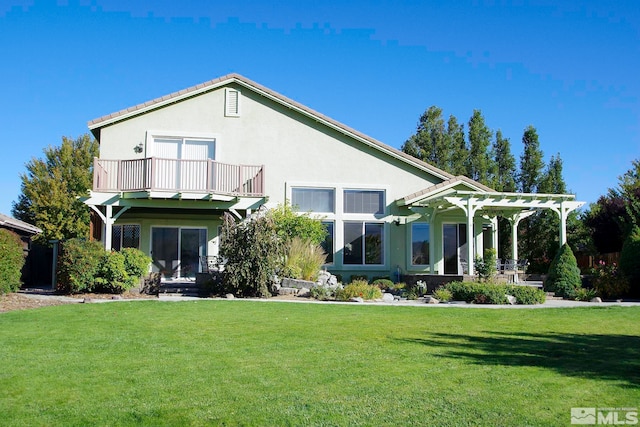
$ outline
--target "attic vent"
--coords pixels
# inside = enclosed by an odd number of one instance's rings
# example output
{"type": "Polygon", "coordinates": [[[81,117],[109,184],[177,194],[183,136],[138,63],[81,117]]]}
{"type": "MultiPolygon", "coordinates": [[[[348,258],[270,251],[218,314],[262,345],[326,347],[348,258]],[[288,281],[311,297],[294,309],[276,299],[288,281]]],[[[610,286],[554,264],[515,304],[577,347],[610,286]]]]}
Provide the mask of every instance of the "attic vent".
{"type": "Polygon", "coordinates": [[[240,117],[240,110],[239,106],[240,102],[240,93],[237,89],[225,88],[225,116],[230,117],[240,117]]]}

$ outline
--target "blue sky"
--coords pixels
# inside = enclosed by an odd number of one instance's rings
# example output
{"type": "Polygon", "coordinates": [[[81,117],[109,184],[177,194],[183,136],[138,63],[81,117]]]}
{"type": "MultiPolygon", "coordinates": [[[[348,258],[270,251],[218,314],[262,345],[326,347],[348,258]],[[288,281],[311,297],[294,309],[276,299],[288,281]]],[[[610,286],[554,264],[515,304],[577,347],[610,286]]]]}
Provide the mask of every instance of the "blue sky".
{"type": "Polygon", "coordinates": [[[0,124],[5,151],[0,168],[0,211],[8,214],[20,191],[20,176],[30,158],[41,157],[44,147],[60,145],[62,136],[76,137],[88,132],[86,121],[235,71],[398,149],[414,131],[420,114],[434,104],[466,124],[476,108],[481,110],[488,126],[510,139],[515,157],[520,158],[522,131],[530,124],[537,128],[545,160],[559,153],[564,163],[564,175],[569,189],[581,200],[594,203],[640,155],[640,5],[635,1],[407,1],[397,0],[351,1],[315,1],[81,0],[0,0],[0,124]]]}

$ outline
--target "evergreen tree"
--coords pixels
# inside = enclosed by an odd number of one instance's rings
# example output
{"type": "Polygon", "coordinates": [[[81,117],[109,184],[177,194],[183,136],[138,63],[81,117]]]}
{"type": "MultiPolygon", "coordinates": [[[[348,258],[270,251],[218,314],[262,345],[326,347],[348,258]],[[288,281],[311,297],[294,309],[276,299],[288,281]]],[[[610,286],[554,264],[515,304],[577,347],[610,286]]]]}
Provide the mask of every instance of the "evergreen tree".
{"type": "MultiPolygon", "coordinates": [[[[496,132],[492,150],[495,157],[495,169],[490,187],[501,192],[514,192],[516,189],[516,165],[515,158],[511,152],[510,141],[502,136],[502,132],[499,130],[496,132]]],[[[506,218],[498,217],[498,256],[502,258],[510,258],[510,250],[512,242],[511,235],[511,226],[509,222],[506,218]]]]}
{"type": "Polygon", "coordinates": [[[74,140],[63,136],[61,146],[44,148],[45,159],[33,159],[26,164],[27,172],[21,175],[21,193],[17,202],[13,204],[12,213],[14,217],[31,223],[42,229],[43,233],[37,236],[38,240],[45,243],[53,239],[63,239],[88,236],[90,216],[88,208],[78,198],[92,188],[93,159],[98,155],[98,143],[87,134],[74,140]]]}
{"type": "Polygon", "coordinates": [[[449,167],[445,170],[456,176],[462,175],[466,175],[466,160],[469,156],[469,151],[465,140],[464,127],[462,124],[458,124],[456,117],[451,114],[447,123],[447,128],[445,137],[447,142],[446,145],[449,149],[451,153],[449,167]]]}
{"type": "Polygon", "coordinates": [[[468,128],[469,150],[469,154],[467,166],[467,176],[474,180],[486,185],[490,185],[491,173],[494,168],[494,162],[491,156],[490,148],[492,133],[490,129],[486,126],[484,118],[480,110],[474,110],[473,114],[469,121],[468,128]]]}
{"type": "Polygon", "coordinates": [[[525,193],[536,193],[541,180],[544,167],[543,154],[540,148],[536,129],[532,126],[528,126],[525,130],[523,135],[522,142],[524,146],[522,154],[520,158],[520,172],[518,178],[518,182],[520,190],[525,193]]]}
{"type": "Polygon", "coordinates": [[[490,186],[497,191],[504,192],[512,192],[516,191],[516,165],[515,158],[511,152],[510,142],[508,138],[503,138],[501,130],[496,131],[496,132],[492,150],[495,157],[495,172],[490,186]]]}
{"type": "Polygon", "coordinates": [[[441,109],[435,106],[431,106],[421,116],[418,123],[416,133],[407,140],[401,148],[404,152],[431,164],[439,168],[446,170],[449,165],[451,152],[446,145],[445,134],[445,127],[441,109]]]}

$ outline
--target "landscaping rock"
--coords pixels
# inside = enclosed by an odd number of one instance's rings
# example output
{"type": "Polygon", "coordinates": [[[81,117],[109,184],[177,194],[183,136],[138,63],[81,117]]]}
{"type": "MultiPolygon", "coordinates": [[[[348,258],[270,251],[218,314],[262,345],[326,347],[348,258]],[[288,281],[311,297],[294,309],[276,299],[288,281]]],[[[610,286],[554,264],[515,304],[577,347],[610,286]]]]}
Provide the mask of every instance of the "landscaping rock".
{"type": "Polygon", "coordinates": [[[93,302],[91,298],[85,297],[82,302],[85,303],[91,303],[93,302]]]}
{"type": "Polygon", "coordinates": [[[600,297],[596,297],[590,300],[592,301],[589,302],[596,303],[602,303],[602,299],[600,297]]]}
{"type": "Polygon", "coordinates": [[[437,304],[441,302],[437,299],[431,296],[427,296],[425,300],[426,303],[431,304],[437,304]]]}
{"type": "Polygon", "coordinates": [[[353,297],[349,299],[349,302],[355,302],[360,303],[364,302],[364,299],[361,297],[353,297]]]}
{"type": "Polygon", "coordinates": [[[517,298],[515,296],[509,295],[505,295],[507,299],[509,304],[514,305],[518,304],[517,303],[517,298]]]}
{"type": "Polygon", "coordinates": [[[307,289],[315,285],[317,283],[313,282],[304,280],[288,278],[282,278],[281,282],[280,283],[282,288],[297,288],[295,289],[307,288],[307,289]]]}
{"type": "Polygon", "coordinates": [[[394,297],[392,294],[388,293],[383,293],[382,300],[384,302],[390,303],[394,302],[394,297]]]}
{"type": "Polygon", "coordinates": [[[302,297],[306,297],[310,296],[310,289],[306,288],[302,287],[304,288],[300,288],[297,293],[297,296],[302,297]]]}
{"type": "Polygon", "coordinates": [[[316,283],[317,283],[318,286],[324,286],[333,287],[337,286],[338,282],[336,276],[332,275],[332,274],[325,270],[324,270],[320,272],[316,283]]]}
{"type": "Polygon", "coordinates": [[[225,295],[225,298],[228,299],[233,299],[236,297],[233,294],[229,293],[225,295]]]}
{"type": "Polygon", "coordinates": [[[280,288],[278,292],[278,295],[294,295],[298,294],[299,290],[298,288],[288,287],[284,287],[284,286],[280,288]]]}
{"type": "Polygon", "coordinates": [[[120,295],[114,295],[110,298],[113,300],[121,300],[124,298],[120,295]]]}

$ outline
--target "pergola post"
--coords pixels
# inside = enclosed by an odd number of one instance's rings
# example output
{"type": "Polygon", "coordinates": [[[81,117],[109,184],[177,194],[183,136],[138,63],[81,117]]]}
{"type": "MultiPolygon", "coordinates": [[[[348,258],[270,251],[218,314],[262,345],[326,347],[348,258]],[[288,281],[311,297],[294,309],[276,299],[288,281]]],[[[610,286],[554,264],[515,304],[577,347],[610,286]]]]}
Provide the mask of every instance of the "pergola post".
{"type": "Polygon", "coordinates": [[[467,205],[465,210],[467,219],[467,257],[468,273],[471,277],[475,274],[474,270],[475,252],[474,218],[476,210],[478,209],[478,206],[474,205],[474,199],[470,197],[467,200],[467,205]]]}

